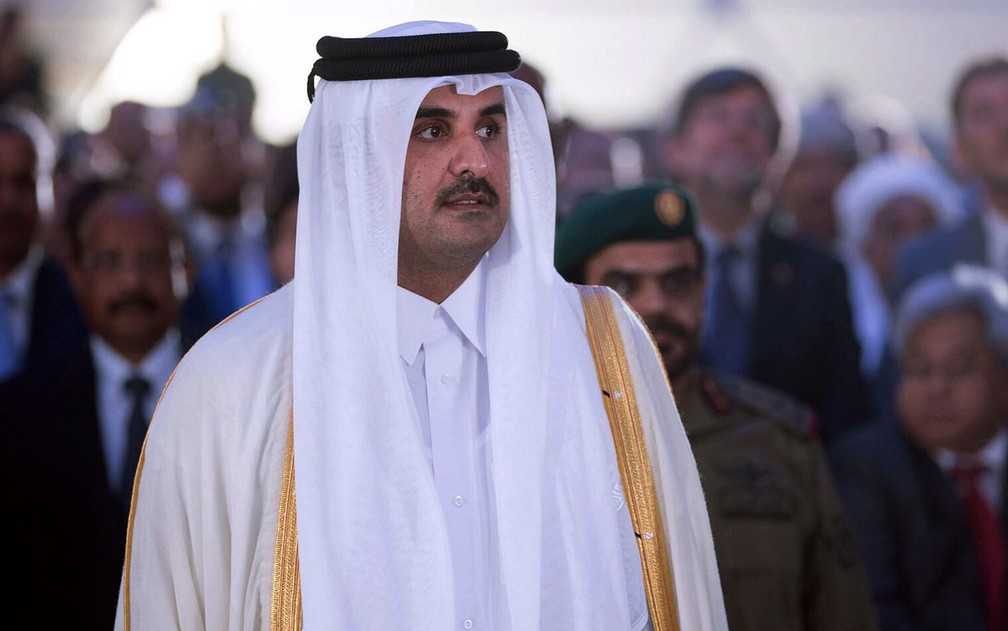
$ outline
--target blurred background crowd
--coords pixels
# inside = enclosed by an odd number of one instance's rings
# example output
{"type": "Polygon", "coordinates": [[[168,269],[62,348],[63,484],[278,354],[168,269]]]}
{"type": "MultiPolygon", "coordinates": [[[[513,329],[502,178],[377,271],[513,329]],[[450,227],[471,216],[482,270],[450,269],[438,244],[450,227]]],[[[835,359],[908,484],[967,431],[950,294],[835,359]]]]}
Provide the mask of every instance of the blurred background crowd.
{"type": "MultiPolygon", "coordinates": [[[[749,379],[809,411],[809,424],[800,426],[830,457],[828,467],[854,527],[817,530],[842,564],[862,563],[880,629],[1007,629],[1005,527],[1008,394],[1008,47],[962,62],[948,86],[924,96],[948,117],[948,134],[935,134],[920,126],[909,109],[891,100],[876,108],[850,102],[841,91],[828,91],[801,104],[778,89],[773,67],[714,66],[667,90],[675,96],[650,124],[605,128],[559,112],[546,74],[529,63],[515,73],[538,90],[550,112],[556,166],[558,227],[580,206],[617,188],[659,181],[676,182],[693,194],[707,278],[705,325],[697,353],[704,369],[749,379]]],[[[109,628],[116,599],[133,474],[145,428],[159,393],[184,351],[221,319],[293,279],[298,189],[295,142],[265,141],[256,130],[257,86],[224,56],[195,77],[186,101],[170,107],[129,100],[114,103],[100,128],[85,132],[57,115],[60,105],[46,87],[52,62],[36,52],[24,30],[25,7],[7,3],[0,15],[0,412],[5,435],[3,490],[31,526],[10,526],[16,565],[25,569],[11,602],[31,603],[41,584],[83,628],[109,628]]],[[[839,600],[823,605],[829,613],[846,606],[839,600]]],[[[803,628],[859,628],[808,623],[803,628]]]]}

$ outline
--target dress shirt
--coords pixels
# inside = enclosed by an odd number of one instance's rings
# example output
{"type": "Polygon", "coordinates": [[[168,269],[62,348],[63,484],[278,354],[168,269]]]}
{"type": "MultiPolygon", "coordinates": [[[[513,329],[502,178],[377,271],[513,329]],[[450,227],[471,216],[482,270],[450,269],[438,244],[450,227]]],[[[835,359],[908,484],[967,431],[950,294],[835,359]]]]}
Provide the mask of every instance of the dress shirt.
{"type": "MultiPolygon", "coordinates": [[[[710,275],[719,252],[727,246],[733,245],[739,249],[739,256],[733,263],[729,275],[735,295],[737,296],[746,312],[751,315],[755,308],[757,296],[756,292],[757,270],[759,259],[759,223],[751,220],[739,233],[734,241],[727,241],[703,224],[699,225],[698,235],[705,250],[705,268],[710,275]]],[[[708,283],[708,293],[713,289],[713,283],[708,283]]],[[[710,295],[708,295],[708,304],[710,304],[710,295]]]]}
{"type": "Polygon", "coordinates": [[[198,211],[192,214],[188,227],[190,237],[199,261],[210,260],[218,248],[219,244],[227,238],[231,239],[234,249],[230,259],[232,265],[231,276],[236,309],[261,298],[273,290],[275,283],[269,268],[268,257],[261,227],[262,222],[251,219],[255,214],[244,215],[235,220],[225,222],[198,211]]]}
{"type": "Polygon", "coordinates": [[[1008,220],[1003,213],[990,206],[982,215],[987,251],[987,262],[990,267],[1008,278],[1008,220]]]}
{"type": "Polygon", "coordinates": [[[419,420],[419,430],[424,442],[444,516],[452,555],[456,616],[459,629],[488,629],[494,616],[490,595],[491,580],[498,576],[496,560],[489,551],[497,549],[490,516],[492,507],[487,448],[489,413],[489,390],[485,352],[485,306],[484,265],[480,264],[461,286],[439,305],[400,287],[397,291],[398,315],[398,347],[419,420]]]}
{"type": "MultiPolygon", "coordinates": [[[[978,480],[979,489],[984,498],[990,505],[996,514],[1001,515],[1006,455],[1008,455],[1008,430],[1003,429],[998,431],[988,444],[977,453],[967,455],[984,469],[978,480]]],[[[951,474],[958,460],[965,455],[947,450],[938,450],[934,456],[940,467],[945,471],[951,474]]]]}
{"type": "Polygon", "coordinates": [[[110,490],[118,491],[120,476],[129,429],[130,416],[133,404],[132,396],[124,389],[124,384],[130,376],[137,375],[147,380],[151,384],[150,394],[145,402],[145,414],[150,418],[160,394],[180,359],[180,337],[178,332],[172,328],[138,365],[134,365],[120,355],[96,334],[91,337],[90,342],[95,367],[97,411],[110,490]]]}
{"type": "Polygon", "coordinates": [[[16,350],[22,358],[30,340],[31,318],[34,296],[34,286],[37,274],[44,258],[44,253],[42,247],[37,245],[31,248],[25,259],[4,278],[0,280],[0,289],[6,290],[12,298],[12,303],[9,308],[13,338],[16,350]]]}

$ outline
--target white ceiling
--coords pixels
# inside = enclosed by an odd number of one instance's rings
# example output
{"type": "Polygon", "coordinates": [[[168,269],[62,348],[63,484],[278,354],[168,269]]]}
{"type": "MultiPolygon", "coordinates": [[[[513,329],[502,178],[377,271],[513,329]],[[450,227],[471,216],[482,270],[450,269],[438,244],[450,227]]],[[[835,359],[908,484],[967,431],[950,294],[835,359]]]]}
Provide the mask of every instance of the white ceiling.
{"type": "Polygon", "coordinates": [[[972,56],[996,50],[1008,54],[1008,0],[623,0],[555,0],[547,4],[531,0],[489,0],[465,4],[452,0],[370,0],[366,2],[303,0],[32,0],[24,4],[34,44],[47,55],[49,84],[62,123],[99,126],[110,103],[129,96],[160,105],[174,105],[187,98],[198,73],[215,65],[222,53],[220,17],[227,13],[228,61],[253,77],[260,97],[255,126],[268,138],[277,142],[295,135],[306,111],[305,78],[314,58],[314,43],[323,33],[358,37],[396,22],[427,18],[466,22],[508,33],[512,47],[547,74],[558,109],[600,126],[637,125],[657,119],[684,80],[715,63],[743,62],[765,70],[794,100],[806,100],[829,86],[855,97],[879,95],[897,100],[923,120],[943,124],[949,87],[958,69],[972,56]]]}

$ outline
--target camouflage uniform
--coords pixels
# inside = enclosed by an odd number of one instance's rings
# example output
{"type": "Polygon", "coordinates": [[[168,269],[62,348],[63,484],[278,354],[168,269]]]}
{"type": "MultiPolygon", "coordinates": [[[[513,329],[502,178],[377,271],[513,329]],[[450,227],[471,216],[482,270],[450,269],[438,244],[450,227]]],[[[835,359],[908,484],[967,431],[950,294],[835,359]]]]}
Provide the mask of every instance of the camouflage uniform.
{"type": "Polygon", "coordinates": [[[828,475],[810,412],[789,397],[752,382],[693,371],[683,392],[676,392],[677,405],[694,452],[707,501],[730,629],[734,631],[862,631],[876,629],[875,616],[856,543],[828,475]]]}

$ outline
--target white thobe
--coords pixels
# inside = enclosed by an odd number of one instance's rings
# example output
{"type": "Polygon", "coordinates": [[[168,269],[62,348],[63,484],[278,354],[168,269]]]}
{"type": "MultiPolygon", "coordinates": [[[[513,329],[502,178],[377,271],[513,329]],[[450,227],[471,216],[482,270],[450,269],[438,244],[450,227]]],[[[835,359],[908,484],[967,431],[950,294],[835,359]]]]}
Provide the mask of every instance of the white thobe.
{"type": "Polygon", "coordinates": [[[419,423],[447,528],[453,567],[456,618],[461,629],[485,628],[490,617],[489,582],[493,575],[490,556],[489,478],[487,464],[487,428],[489,421],[489,390],[485,352],[482,265],[440,305],[402,288],[398,288],[398,344],[406,376],[417,411],[419,423]]]}

